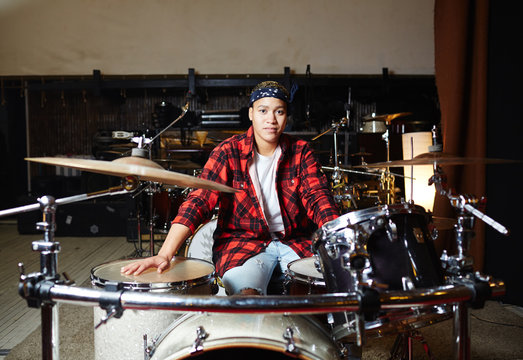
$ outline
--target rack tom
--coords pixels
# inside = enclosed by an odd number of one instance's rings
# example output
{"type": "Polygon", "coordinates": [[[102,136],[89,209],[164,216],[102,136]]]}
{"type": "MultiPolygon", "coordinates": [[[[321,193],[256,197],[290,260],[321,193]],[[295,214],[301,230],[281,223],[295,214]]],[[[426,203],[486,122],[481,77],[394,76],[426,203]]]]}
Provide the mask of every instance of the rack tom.
{"type": "MultiPolygon", "coordinates": [[[[369,286],[381,292],[391,290],[408,290],[416,288],[429,288],[444,285],[444,273],[439,259],[436,253],[428,225],[431,221],[431,217],[422,207],[412,204],[403,203],[399,204],[381,206],[350,212],[326,224],[314,234],[313,246],[319,257],[323,274],[328,292],[353,292],[358,290],[361,285],[369,286]]],[[[381,335],[389,330],[394,331],[417,328],[449,317],[448,309],[429,305],[418,308],[378,313],[376,320],[365,324],[365,328],[381,335]]],[[[334,336],[337,340],[353,336],[355,332],[351,314],[346,313],[341,316],[335,316],[334,336]]]]}

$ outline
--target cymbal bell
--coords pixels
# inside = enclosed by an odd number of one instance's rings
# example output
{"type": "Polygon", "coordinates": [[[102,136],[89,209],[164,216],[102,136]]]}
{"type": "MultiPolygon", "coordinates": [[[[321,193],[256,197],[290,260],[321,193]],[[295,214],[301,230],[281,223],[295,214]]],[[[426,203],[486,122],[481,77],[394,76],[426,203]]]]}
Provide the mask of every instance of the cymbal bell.
{"type": "Polygon", "coordinates": [[[164,184],[192,188],[201,188],[205,189],[231,193],[237,191],[228,186],[213,181],[202,179],[188,175],[166,170],[160,165],[151,160],[136,156],[129,156],[116,159],[112,161],[108,161],[72,158],[48,157],[43,157],[25,158],[27,161],[72,168],[80,170],[103,174],[123,177],[132,175],[137,177],[141,180],[158,182],[164,184]]]}
{"type": "Polygon", "coordinates": [[[421,154],[409,160],[401,160],[381,162],[354,166],[357,168],[379,168],[396,167],[422,165],[439,165],[443,166],[447,165],[459,165],[482,164],[509,163],[514,163],[519,162],[515,160],[484,158],[462,157],[458,157],[450,154],[439,152],[430,152],[421,154]]]}
{"type": "Polygon", "coordinates": [[[404,112],[400,113],[388,114],[379,115],[371,114],[363,117],[362,120],[363,122],[372,121],[384,121],[388,126],[391,122],[391,121],[399,117],[407,116],[413,114],[410,112],[404,112]]]}

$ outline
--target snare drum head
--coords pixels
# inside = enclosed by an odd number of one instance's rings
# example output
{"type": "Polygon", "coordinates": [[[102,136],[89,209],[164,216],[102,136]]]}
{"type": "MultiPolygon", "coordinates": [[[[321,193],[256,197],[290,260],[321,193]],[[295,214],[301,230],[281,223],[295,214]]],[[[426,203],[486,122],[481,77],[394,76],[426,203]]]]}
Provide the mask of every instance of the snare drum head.
{"type": "Polygon", "coordinates": [[[108,281],[124,284],[124,288],[131,289],[140,289],[149,290],[157,288],[166,288],[170,287],[174,284],[205,279],[213,276],[214,270],[214,265],[204,260],[196,259],[190,259],[182,257],[175,257],[171,262],[169,269],[160,274],[157,272],[156,268],[152,268],[137,276],[133,275],[126,275],[119,272],[122,267],[140,259],[132,259],[112,261],[98,266],[91,270],[91,277],[93,284],[103,288],[108,281]]]}
{"type": "Polygon", "coordinates": [[[315,256],[311,257],[295,260],[289,263],[288,266],[289,271],[293,276],[298,277],[302,277],[311,278],[319,281],[323,281],[323,275],[317,268],[315,262],[319,260],[315,256]]]}
{"type": "Polygon", "coordinates": [[[314,318],[305,316],[270,315],[258,314],[190,313],[176,320],[156,342],[152,359],[162,360],[191,358],[197,354],[206,359],[244,358],[249,359],[285,359],[292,358],[325,360],[332,359],[338,359],[335,345],[332,340],[329,332],[314,318]],[[290,336],[295,344],[297,353],[288,353],[288,341],[285,336],[290,336]],[[199,351],[195,351],[194,346],[198,331],[202,334],[199,351]]]}

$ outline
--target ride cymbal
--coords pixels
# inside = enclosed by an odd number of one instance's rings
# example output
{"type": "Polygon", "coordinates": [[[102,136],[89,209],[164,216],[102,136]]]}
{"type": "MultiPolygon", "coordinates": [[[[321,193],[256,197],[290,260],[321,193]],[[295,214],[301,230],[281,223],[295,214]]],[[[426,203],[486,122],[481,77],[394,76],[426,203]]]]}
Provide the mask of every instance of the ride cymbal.
{"type": "Polygon", "coordinates": [[[391,121],[399,117],[407,116],[413,114],[410,112],[402,112],[404,113],[385,114],[381,115],[371,114],[363,117],[362,120],[363,122],[372,121],[384,121],[386,124],[390,125],[391,121]]]}
{"type": "Polygon", "coordinates": [[[116,159],[112,161],[106,161],[85,159],[48,157],[24,158],[28,161],[58,166],[73,168],[80,170],[103,174],[123,177],[133,175],[137,177],[141,180],[158,182],[163,184],[174,185],[191,188],[200,188],[232,193],[237,191],[228,186],[208,180],[202,179],[188,175],[166,170],[160,165],[150,160],[136,156],[129,156],[116,159]]]}
{"type": "Polygon", "coordinates": [[[481,164],[510,163],[514,163],[519,161],[503,159],[484,158],[458,157],[453,155],[440,152],[430,152],[418,155],[412,159],[408,160],[399,160],[382,162],[353,166],[356,168],[379,168],[396,167],[420,165],[439,165],[443,166],[448,165],[458,165],[481,164]]]}

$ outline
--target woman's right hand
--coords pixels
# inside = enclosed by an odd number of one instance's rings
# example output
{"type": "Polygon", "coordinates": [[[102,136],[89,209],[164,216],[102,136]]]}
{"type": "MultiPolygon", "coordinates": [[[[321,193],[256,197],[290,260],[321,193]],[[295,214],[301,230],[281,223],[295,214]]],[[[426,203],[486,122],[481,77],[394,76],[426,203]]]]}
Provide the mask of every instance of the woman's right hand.
{"type": "Polygon", "coordinates": [[[154,256],[138,260],[127,265],[121,268],[121,273],[127,275],[139,275],[149,268],[157,267],[158,274],[168,269],[170,264],[170,260],[164,256],[160,255],[154,256]]]}
{"type": "Polygon", "coordinates": [[[185,225],[174,223],[171,227],[158,254],[158,255],[135,261],[121,268],[121,273],[127,275],[139,275],[149,268],[157,267],[158,274],[168,269],[170,265],[170,261],[177,252],[182,243],[191,235],[191,230],[185,225]]]}

